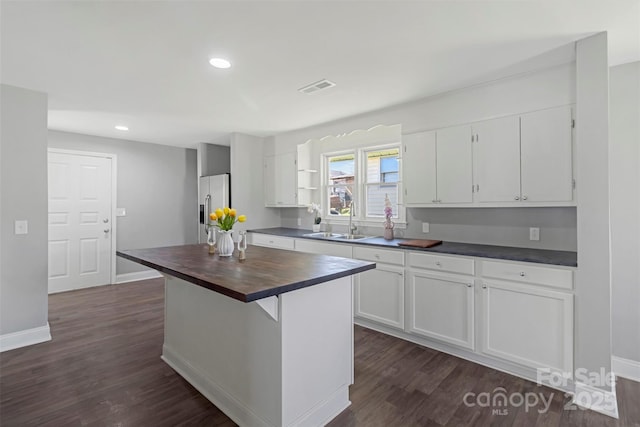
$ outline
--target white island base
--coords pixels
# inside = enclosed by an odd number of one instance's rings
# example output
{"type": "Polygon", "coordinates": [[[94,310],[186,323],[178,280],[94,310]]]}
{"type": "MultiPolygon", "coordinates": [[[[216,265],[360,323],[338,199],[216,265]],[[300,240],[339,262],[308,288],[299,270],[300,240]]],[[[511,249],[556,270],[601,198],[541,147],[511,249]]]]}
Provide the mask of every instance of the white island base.
{"type": "Polygon", "coordinates": [[[241,426],[323,426],[350,405],[349,386],[353,381],[353,329],[351,277],[345,277],[248,303],[242,302],[180,279],[165,275],[165,336],[162,359],[235,422],[241,426]]]}

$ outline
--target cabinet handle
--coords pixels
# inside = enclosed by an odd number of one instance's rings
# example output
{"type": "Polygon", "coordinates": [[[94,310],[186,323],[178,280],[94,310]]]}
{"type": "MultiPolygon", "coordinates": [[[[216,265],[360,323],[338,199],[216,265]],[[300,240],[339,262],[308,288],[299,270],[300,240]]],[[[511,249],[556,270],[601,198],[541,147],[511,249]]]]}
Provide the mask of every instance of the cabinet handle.
{"type": "Polygon", "coordinates": [[[376,259],[380,259],[380,255],[376,254],[375,257],[376,259]]]}
{"type": "Polygon", "coordinates": [[[519,196],[515,196],[515,198],[514,198],[516,201],[521,199],[520,198],[519,196]]]}
{"type": "Polygon", "coordinates": [[[525,272],[521,272],[518,274],[522,277],[525,277],[526,275],[526,273],[525,272]]]}
{"type": "Polygon", "coordinates": [[[482,287],[482,289],[487,289],[487,285],[485,284],[483,284],[482,287]]]}
{"type": "Polygon", "coordinates": [[[473,287],[474,286],[470,283],[468,283],[467,286],[469,288],[473,287]]]}
{"type": "Polygon", "coordinates": [[[441,267],[441,261],[440,263],[439,261],[435,263],[436,266],[441,267]]]}
{"type": "Polygon", "coordinates": [[[523,200],[527,200],[529,198],[527,196],[523,196],[522,198],[523,200]]]}
{"type": "Polygon", "coordinates": [[[437,203],[437,200],[433,199],[432,202],[433,203],[437,203]]]}

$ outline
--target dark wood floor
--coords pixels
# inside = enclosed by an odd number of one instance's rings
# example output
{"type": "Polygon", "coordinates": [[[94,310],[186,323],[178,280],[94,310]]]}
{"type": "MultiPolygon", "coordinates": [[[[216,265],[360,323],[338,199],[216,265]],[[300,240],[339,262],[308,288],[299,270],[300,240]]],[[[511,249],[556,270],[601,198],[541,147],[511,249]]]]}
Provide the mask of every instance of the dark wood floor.
{"type": "MultiPolygon", "coordinates": [[[[232,422],[159,359],[163,338],[163,287],[160,279],[102,287],[50,296],[50,322],[53,341],[0,354],[0,426],[151,426],[233,426],[232,422]]],[[[479,365],[356,326],[355,359],[355,383],[351,388],[352,405],[332,422],[330,426],[563,426],[640,426],[640,384],[622,379],[618,383],[619,421],[585,409],[564,410],[565,396],[561,393],[479,365]],[[492,408],[464,406],[463,399],[466,392],[491,392],[497,387],[504,387],[508,394],[515,392],[553,394],[550,410],[540,415],[537,410],[541,405],[526,413],[523,408],[507,407],[505,415],[492,414],[492,408]]]]}

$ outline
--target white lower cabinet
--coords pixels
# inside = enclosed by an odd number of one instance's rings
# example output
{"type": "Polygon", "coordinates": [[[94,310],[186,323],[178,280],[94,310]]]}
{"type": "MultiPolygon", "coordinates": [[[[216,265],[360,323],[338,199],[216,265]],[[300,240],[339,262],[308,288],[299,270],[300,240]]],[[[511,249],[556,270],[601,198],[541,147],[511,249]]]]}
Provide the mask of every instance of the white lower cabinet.
{"type": "Polygon", "coordinates": [[[442,275],[419,271],[410,270],[408,276],[408,302],[409,310],[407,332],[435,339],[471,350],[474,350],[474,282],[472,277],[442,275]]]}
{"type": "Polygon", "coordinates": [[[534,368],[550,368],[556,371],[573,372],[573,297],[571,293],[546,289],[532,285],[513,282],[493,280],[483,280],[482,287],[483,312],[482,343],[482,353],[534,368]]]}
{"type": "Polygon", "coordinates": [[[301,252],[327,255],[348,258],[352,258],[352,246],[344,244],[316,241],[308,239],[295,239],[295,250],[301,252]]]}
{"type": "Polygon", "coordinates": [[[355,316],[369,320],[402,330],[404,329],[404,267],[382,264],[377,264],[376,269],[367,271],[354,276],[355,290],[355,307],[354,312],[355,316]]]}
{"type": "Polygon", "coordinates": [[[295,242],[293,238],[278,236],[256,233],[250,233],[251,239],[251,244],[258,246],[262,246],[280,249],[293,250],[295,246],[295,242]]]}

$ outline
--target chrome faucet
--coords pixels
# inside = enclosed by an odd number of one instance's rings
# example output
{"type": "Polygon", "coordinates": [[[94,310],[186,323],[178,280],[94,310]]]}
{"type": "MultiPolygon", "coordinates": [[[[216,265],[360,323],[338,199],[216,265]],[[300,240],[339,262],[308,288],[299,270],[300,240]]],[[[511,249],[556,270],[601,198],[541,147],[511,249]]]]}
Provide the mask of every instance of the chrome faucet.
{"type": "Polygon", "coordinates": [[[354,235],[357,230],[357,226],[351,223],[354,215],[354,209],[355,205],[353,201],[353,199],[350,204],[349,223],[349,230],[348,232],[350,236],[354,235]]]}

